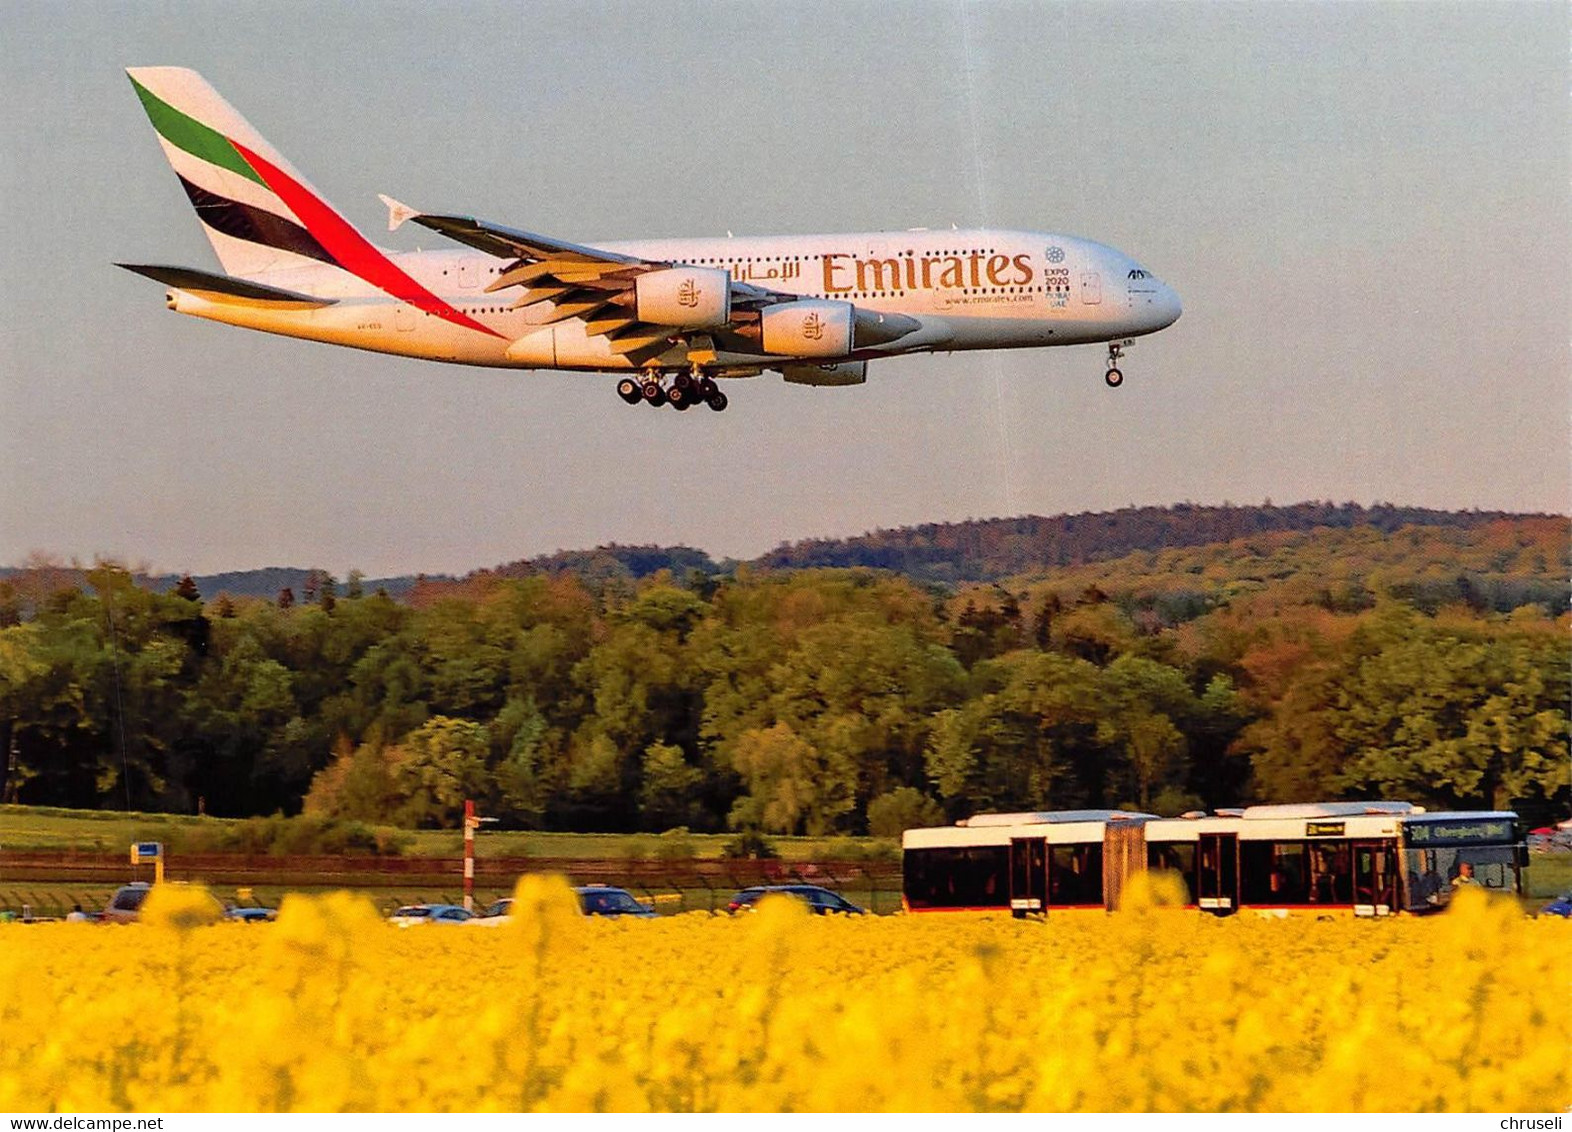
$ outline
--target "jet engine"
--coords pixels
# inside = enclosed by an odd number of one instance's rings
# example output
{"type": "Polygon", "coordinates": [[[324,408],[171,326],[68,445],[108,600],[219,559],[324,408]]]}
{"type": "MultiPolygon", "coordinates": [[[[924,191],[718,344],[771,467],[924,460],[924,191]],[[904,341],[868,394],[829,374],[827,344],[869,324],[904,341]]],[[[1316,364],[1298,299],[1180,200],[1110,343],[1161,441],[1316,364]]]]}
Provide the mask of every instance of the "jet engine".
{"type": "Polygon", "coordinates": [[[825,387],[837,387],[863,384],[866,380],[867,361],[853,361],[818,365],[789,365],[781,367],[781,372],[786,382],[795,384],[825,387]]]}
{"type": "Polygon", "coordinates": [[[768,354],[803,357],[844,357],[852,351],[854,319],[853,304],[832,300],[800,300],[767,306],[761,313],[761,347],[768,354]]]}
{"type": "Polygon", "coordinates": [[[640,274],[635,281],[636,317],[642,322],[683,329],[715,328],[725,326],[731,319],[730,299],[731,291],[729,272],[717,269],[692,267],[674,267],[640,274]]]}

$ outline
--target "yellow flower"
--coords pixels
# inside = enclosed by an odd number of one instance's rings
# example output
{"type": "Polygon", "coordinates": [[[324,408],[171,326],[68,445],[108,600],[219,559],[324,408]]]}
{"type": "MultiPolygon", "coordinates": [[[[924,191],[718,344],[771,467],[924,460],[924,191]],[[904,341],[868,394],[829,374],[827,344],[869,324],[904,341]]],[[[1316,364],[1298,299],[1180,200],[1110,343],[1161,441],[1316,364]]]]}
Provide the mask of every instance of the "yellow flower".
{"type": "Polygon", "coordinates": [[[767,900],[747,916],[684,915],[644,922],[586,919],[564,880],[529,877],[516,888],[512,930],[390,930],[365,900],[343,894],[287,900],[275,925],[210,925],[200,889],[171,887],[151,897],[145,926],[0,925],[0,1108],[28,1111],[584,1111],[796,1110],[1505,1111],[1563,1109],[1572,1099],[1572,1023],[1560,1004],[1572,975],[1572,936],[1565,921],[1527,921],[1514,906],[1462,891],[1445,915],[1374,922],[1219,918],[1171,907],[1162,877],[1130,885],[1120,914],[1052,912],[1045,920],[967,913],[851,918],[811,917],[796,900],[767,900]]]}

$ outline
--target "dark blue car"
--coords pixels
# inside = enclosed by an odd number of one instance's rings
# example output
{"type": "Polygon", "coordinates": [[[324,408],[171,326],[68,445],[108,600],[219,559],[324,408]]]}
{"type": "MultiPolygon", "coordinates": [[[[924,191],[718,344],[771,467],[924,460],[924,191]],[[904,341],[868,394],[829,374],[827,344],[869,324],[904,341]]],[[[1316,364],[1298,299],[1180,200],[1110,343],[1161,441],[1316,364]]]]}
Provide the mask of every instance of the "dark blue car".
{"type": "Polygon", "coordinates": [[[751,911],[760,899],[767,895],[778,894],[787,895],[805,902],[813,914],[821,915],[834,914],[864,914],[865,910],[853,904],[837,894],[820,886],[805,884],[787,884],[789,885],[755,886],[741,890],[729,901],[728,912],[751,911]]]}
{"type": "Polygon", "coordinates": [[[592,885],[576,887],[574,891],[578,895],[583,913],[588,916],[628,917],[644,919],[654,919],[657,914],[653,907],[640,903],[628,891],[616,887],[592,885]]]}
{"type": "Polygon", "coordinates": [[[1557,897],[1541,908],[1537,914],[1539,916],[1552,916],[1564,918],[1572,918],[1572,892],[1557,897]]]}

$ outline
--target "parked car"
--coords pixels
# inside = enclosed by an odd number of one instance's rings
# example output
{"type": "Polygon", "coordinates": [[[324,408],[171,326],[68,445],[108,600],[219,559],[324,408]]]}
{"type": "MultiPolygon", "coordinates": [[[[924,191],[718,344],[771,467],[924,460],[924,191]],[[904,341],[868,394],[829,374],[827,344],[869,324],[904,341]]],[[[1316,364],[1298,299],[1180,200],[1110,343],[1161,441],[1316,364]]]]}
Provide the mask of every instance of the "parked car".
{"type": "Polygon", "coordinates": [[[607,886],[582,886],[575,888],[583,913],[588,916],[627,917],[646,919],[654,918],[658,915],[653,907],[639,902],[625,889],[607,886]]]}
{"type": "MultiPolygon", "coordinates": [[[[133,882],[119,888],[111,897],[104,910],[93,918],[106,923],[126,923],[139,921],[141,912],[153,886],[146,882],[133,882]]],[[[228,911],[218,898],[208,893],[205,898],[209,901],[215,919],[227,917],[228,911]]],[[[186,886],[186,881],[165,882],[174,887],[186,886]]]]}
{"type": "Polygon", "coordinates": [[[502,898],[493,902],[481,911],[472,916],[467,922],[470,926],[487,927],[500,927],[512,922],[511,910],[513,902],[512,898],[502,898]]]}
{"type": "Polygon", "coordinates": [[[1553,899],[1539,910],[1536,915],[1566,918],[1572,918],[1572,891],[1553,899]]]}
{"type": "Polygon", "coordinates": [[[472,913],[460,906],[447,904],[420,904],[400,907],[389,918],[389,923],[402,928],[427,924],[440,925],[451,925],[462,924],[472,919],[472,913]]]}
{"type": "Polygon", "coordinates": [[[99,918],[104,923],[123,923],[134,922],[139,919],[140,911],[151,890],[151,885],[145,882],[133,882],[119,888],[111,897],[99,918]]]}
{"type": "Polygon", "coordinates": [[[739,891],[728,904],[728,911],[734,913],[751,910],[763,896],[774,894],[783,894],[795,897],[807,903],[811,912],[818,915],[831,914],[865,914],[864,909],[846,900],[835,892],[819,886],[803,884],[755,886],[739,891]]]}
{"type": "Polygon", "coordinates": [[[247,923],[254,923],[271,922],[277,918],[277,910],[259,906],[248,906],[242,907],[230,906],[225,909],[225,920],[247,923]]]}
{"type": "MultiPolygon", "coordinates": [[[[586,916],[627,917],[646,919],[658,917],[654,908],[638,901],[627,890],[609,886],[580,886],[573,889],[579,900],[581,910],[586,916]]],[[[489,905],[469,921],[471,925],[482,927],[498,927],[512,922],[512,898],[502,898],[489,905]]]]}

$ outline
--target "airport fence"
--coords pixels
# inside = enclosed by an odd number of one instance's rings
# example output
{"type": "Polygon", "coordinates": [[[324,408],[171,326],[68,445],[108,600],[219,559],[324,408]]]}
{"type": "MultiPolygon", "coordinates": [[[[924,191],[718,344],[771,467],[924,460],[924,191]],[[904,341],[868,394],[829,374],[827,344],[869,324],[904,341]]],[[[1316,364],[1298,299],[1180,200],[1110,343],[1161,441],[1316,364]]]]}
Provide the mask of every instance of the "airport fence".
{"type": "MultiPolygon", "coordinates": [[[[724,910],[732,894],[751,885],[802,883],[822,885],[875,912],[891,912],[900,907],[901,869],[895,861],[843,861],[797,862],[751,859],[638,860],[610,858],[482,857],[475,860],[475,893],[479,903],[510,893],[520,876],[532,873],[560,874],[575,884],[606,884],[625,888],[664,914],[701,910],[724,910]]],[[[263,903],[275,901],[288,891],[351,890],[365,892],[380,908],[418,901],[460,902],[464,860],[460,857],[372,857],[175,854],[166,861],[166,879],[206,883],[224,896],[224,889],[251,889],[263,903]]],[[[130,865],[126,854],[100,852],[0,851],[0,913],[60,916],[77,903],[92,911],[118,886],[133,880],[151,880],[150,868],[130,865]]]]}

